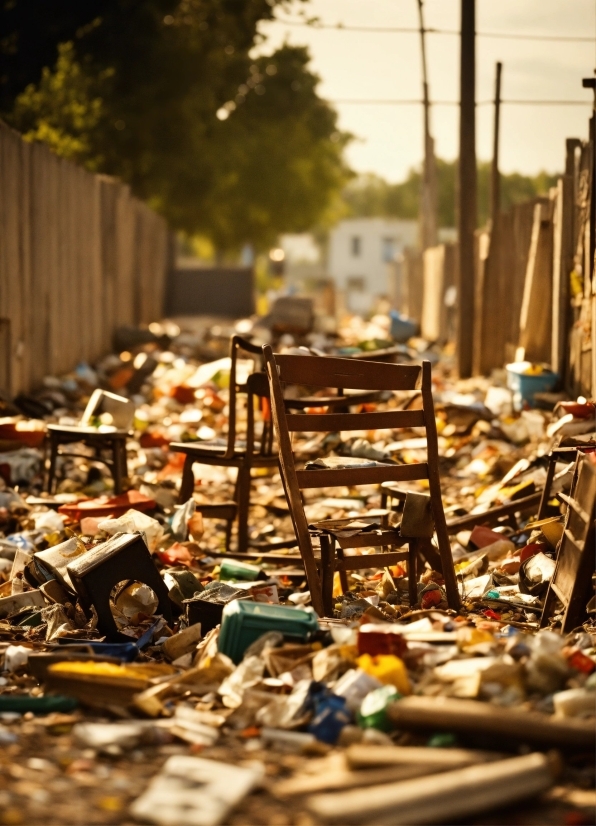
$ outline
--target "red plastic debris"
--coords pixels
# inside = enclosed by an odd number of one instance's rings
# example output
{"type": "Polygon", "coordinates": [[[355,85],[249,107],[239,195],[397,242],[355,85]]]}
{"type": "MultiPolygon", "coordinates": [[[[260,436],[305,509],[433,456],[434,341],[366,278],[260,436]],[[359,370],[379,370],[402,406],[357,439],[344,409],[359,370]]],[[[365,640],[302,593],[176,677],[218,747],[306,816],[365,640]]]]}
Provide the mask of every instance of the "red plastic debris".
{"type": "Polygon", "coordinates": [[[85,517],[119,517],[132,508],[144,512],[153,510],[156,506],[157,502],[134,489],[123,494],[111,497],[106,496],[93,499],[89,499],[63,505],[58,508],[58,512],[75,521],[85,517]]]}

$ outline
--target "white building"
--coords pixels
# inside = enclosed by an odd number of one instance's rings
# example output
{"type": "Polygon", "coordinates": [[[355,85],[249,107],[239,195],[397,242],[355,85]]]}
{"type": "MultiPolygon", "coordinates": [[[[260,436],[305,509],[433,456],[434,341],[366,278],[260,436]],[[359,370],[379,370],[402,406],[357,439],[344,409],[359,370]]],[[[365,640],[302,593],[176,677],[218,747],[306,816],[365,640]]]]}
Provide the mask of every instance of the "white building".
{"type": "Polygon", "coordinates": [[[347,219],[340,222],[330,233],[328,264],[329,273],[335,282],[338,290],[343,293],[346,307],[350,312],[365,314],[374,309],[377,299],[382,296],[392,297],[399,293],[399,286],[396,282],[399,276],[399,263],[404,247],[416,247],[418,239],[418,222],[414,220],[375,218],[371,217],[347,219]]]}

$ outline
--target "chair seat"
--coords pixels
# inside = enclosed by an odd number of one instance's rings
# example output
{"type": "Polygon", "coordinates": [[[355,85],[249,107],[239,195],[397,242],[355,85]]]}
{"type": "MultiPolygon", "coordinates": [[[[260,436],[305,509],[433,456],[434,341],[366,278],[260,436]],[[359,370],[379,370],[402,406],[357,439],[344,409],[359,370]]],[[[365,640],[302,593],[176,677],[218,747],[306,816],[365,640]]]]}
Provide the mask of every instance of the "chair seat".
{"type": "MultiPolygon", "coordinates": [[[[227,450],[227,441],[223,440],[215,440],[211,441],[191,442],[172,442],[170,445],[170,450],[192,455],[223,456],[227,450]]],[[[240,456],[244,454],[245,450],[235,446],[234,455],[240,456]]]]}
{"type": "Polygon", "coordinates": [[[401,483],[397,482],[389,481],[381,483],[381,492],[387,492],[391,494],[391,497],[400,501],[405,502],[408,491],[402,487],[401,483]]]}
{"type": "MultiPolygon", "coordinates": [[[[170,450],[182,453],[198,461],[204,460],[208,463],[227,465],[242,462],[246,459],[246,442],[237,442],[235,447],[233,456],[226,456],[227,442],[223,443],[216,441],[210,442],[206,441],[193,443],[170,443],[170,450]]],[[[277,464],[278,458],[276,453],[264,456],[254,452],[249,462],[253,467],[272,466],[277,464]]],[[[260,443],[255,443],[255,450],[260,449],[260,443]]]]}

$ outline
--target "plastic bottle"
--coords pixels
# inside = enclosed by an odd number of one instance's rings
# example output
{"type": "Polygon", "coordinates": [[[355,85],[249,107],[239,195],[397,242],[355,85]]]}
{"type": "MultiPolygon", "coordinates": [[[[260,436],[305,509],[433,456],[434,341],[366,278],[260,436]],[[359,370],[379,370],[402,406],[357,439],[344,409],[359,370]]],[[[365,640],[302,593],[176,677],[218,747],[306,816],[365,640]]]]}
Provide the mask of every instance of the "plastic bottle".
{"type": "Polygon", "coordinates": [[[391,728],[391,723],[387,711],[389,706],[401,698],[401,694],[391,685],[385,685],[367,694],[361,705],[360,710],[357,716],[358,724],[363,728],[373,728],[382,731],[389,731],[391,728]]]}

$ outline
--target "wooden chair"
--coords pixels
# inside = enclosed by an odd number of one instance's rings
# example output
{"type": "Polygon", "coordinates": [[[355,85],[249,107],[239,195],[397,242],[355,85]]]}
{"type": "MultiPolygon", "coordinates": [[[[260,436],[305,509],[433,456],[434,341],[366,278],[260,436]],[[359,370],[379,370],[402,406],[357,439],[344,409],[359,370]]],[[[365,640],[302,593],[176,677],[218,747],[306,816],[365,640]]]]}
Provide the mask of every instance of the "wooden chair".
{"type": "Polygon", "coordinates": [[[388,364],[358,360],[274,354],[269,345],[263,347],[270,389],[273,419],[279,443],[281,474],[315,610],[322,616],[332,614],[332,591],[335,570],[339,572],[343,589],[347,589],[347,571],[389,565],[408,559],[411,604],[417,601],[416,562],[419,541],[401,535],[397,529],[383,529],[377,535],[366,532],[339,539],[339,551],[336,559],[335,537],[324,530],[320,537],[321,559],[315,559],[312,534],[305,515],[301,494],[302,489],[378,484],[384,481],[405,481],[428,478],[434,520],[449,605],[456,610],[460,602],[441,497],[438,463],[438,446],[431,387],[431,367],[428,361],[421,366],[388,364]],[[427,462],[413,465],[379,464],[375,466],[340,469],[297,470],[291,443],[291,432],[335,432],[424,426],[427,436],[427,462]],[[416,389],[421,378],[422,410],[376,412],[355,414],[331,412],[305,415],[287,412],[284,398],[283,385],[306,385],[327,388],[398,391],[416,389]],[[408,543],[409,551],[389,551],[363,556],[346,556],[345,549],[368,547],[396,548],[408,543]]]}
{"type": "Polygon", "coordinates": [[[238,520],[237,550],[241,553],[248,550],[248,521],[250,504],[251,468],[277,467],[278,457],[273,448],[273,432],[267,398],[264,402],[263,425],[259,440],[255,439],[254,398],[262,395],[263,384],[269,394],[264,375],[260,373],[263,382],[252,377],[258,377],[263,358],[262,349],[235,334],[230,341],[229,421],[227,439],[222,443],[218,441],[193,443],[180,442],[170,444],[170,450],[185,454],[185,459],[179,496],[179,502],[185,502],[191,497],[194,489],[193,465],[198,464],[237,468],[238,472],[233,500],[219,503],[197,504],[197,510],[209,518],[222,518],[227,522],[226,537],[226,550],[230,550],[233,520],[238,520]],[[246,383],[238,383],[238,362],[240,354],[247,354],[254,363],[255,370],[246,383]],[[247,433],[245,442],[240,442],[237,430],[238,409],[242,400],[247,406],[247,433]]]}

